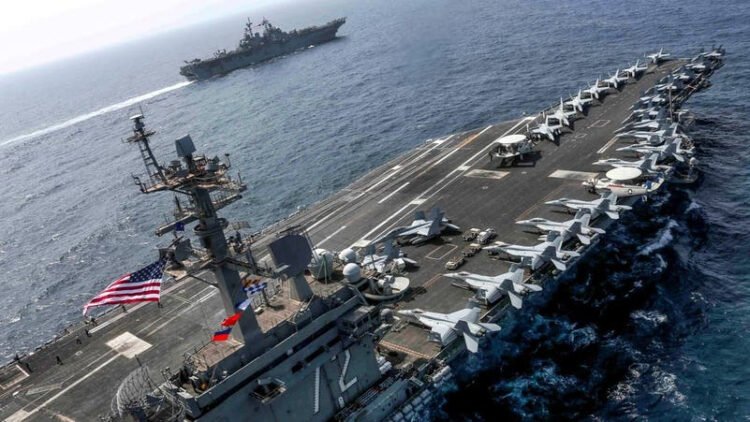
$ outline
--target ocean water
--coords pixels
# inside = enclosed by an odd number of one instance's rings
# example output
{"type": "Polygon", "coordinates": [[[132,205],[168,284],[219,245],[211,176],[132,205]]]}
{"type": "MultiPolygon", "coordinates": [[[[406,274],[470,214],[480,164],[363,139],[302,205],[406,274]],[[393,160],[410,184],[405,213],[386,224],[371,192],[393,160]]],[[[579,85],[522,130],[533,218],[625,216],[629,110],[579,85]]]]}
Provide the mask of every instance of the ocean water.
{"type": "Polygon", "coordinates": [[[364,1],[320,0],[247,12],[256,20],[264,16],[283,27],[299,27],[347,15],[340,40],[211,81],[187,84],[177,72],[182,61],[236,44],[246,16],[237,16],[140,40],[37,69],[0,77],[0,254],[0,308],[0,359],[9,360],[16,351],[29,351],[80,318],[82,304],[112,279],[151,260],[159,240],[151,232],[170,207],[170,196],[147,197],[139,193],[129,175],[143,172],[138,153],[120,141],[129,134],[128,116],[143,108],[150,126],[158,131],[154,146],[159,157],[172,156],[172,140],[189,132],[200,150],[210,153],[228,153],[251,187],[242,202],[225,210],[228,218],[249,221],[257,230],[342,188],[358,176],[431,138],[536,112],[599,76],[605,75],[660,47],[679,55],[689,55],[715,42],[728,48],[727,65],[713,77],[714,87],[693,97],[687,106],[700,118],[693,130],[704,176],[695,186],[670,189],[611,228],[602,246],[556,284],[528,300],[491,343],[491,350],[458,364],[456,383],[446,391],[432,415],[437,420],[566,419],[744,420],[750,415],[749,327],[750,323],[750,164],[748,111],[750,4],[725,0],[669,2],[499,1],[364,1]]]}

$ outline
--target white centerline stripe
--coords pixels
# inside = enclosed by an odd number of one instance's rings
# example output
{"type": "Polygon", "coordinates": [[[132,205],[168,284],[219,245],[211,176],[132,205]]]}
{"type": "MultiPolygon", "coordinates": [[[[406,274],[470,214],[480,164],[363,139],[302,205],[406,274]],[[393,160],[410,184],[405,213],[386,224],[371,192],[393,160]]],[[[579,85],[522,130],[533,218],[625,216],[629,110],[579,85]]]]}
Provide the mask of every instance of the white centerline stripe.
{"type": "Polygon", "coordinates": [[[405,183],[396,189],[378,202],[378,204],[381,204],[390,198],[395,194],[411,183],[409,182],[407,182],[405,183]]]}
{"type": "MultiPolygon", "coordinates": [[[[419,195],[417,195],[414,201],[420,200],[423,202],[430,198],[450,183],[450,182],[445,185],[426,197],[423,196],[431,190],[460,170],[454,170],[442,178],[419,195]]],[[[362,237],[363,239],[368,237],[412,205],[412,203],[407,203],[407,204],[387,218],[362,237]]],[[[494,145],[490,142],[487,146],[478,152],[463,163],[458,167],[469,165],[475,158],[484,153],[494,145]]],[[[501,136],[505,136],[515,130],[529,119],[533,119],[533,117],[528,117],[521,120],[501,136]]],[[[452,154],[460,150],[460,148],[456,148],[442,159],[443,160],[452,154]]],[[[489,126],[476,135],[477,137],[494,126],[489,126]]],[[[454,178],[454,180],[460,176],[460,174],[454,178]]]]}
{"type": "Polygon", "coordinates": [[[348,226],[345,225],[343,226],[342,226],[338,229],[322,240],[315,245],[318,246],[319,246],[329,240],[337,234],[343,230],[348,226]]]}
{"type": "MultiPolygon", "coordinates": [[[[460,147],[456,147],[449,153],[444,156],[434,164],[435,166],[439,164],[461,149],[460,147]]],[[[478,137],[488,130],[494,126],[490,125],[476,135],[474,137],[478,137]]]]}
{"type": "Polygon", "coordinates": [[[601,148],[597,151],[598,154],[602,154],[609,148],[618,140],[616,139],[618,138],[614,137],[609,141],[601,148]]]}
{"type": "Polygon", "coordinates": [[[394,175],[399,172],[400,169],[396,169],[396,170],[389,174],[385,176],[379,181],[372,185],[363,192],[369,192],[371,191],[381,184],[385,182],[394,175]]]}

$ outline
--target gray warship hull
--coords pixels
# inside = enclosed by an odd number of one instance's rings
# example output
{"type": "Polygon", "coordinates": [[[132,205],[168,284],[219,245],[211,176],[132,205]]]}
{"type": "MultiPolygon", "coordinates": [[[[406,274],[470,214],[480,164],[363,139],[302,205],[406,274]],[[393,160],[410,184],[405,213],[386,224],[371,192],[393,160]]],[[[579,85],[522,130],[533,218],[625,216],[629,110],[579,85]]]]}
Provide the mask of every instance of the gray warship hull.
{"type": "MultiPolygon", "coordinates": [[[[179,277],[163,291],[161,308],[153,304],[134,305],[124,312],[119,308],[99,319],[97,326],[72,327],[62,336],[0,369],[0,417],[4,420],[93,420],[109,411],[111,397],[120,397],[123,378],[142,367],[152,368],[151,378],[154,383],[165,381],[154,369],[180,367],[189,352],[220,379],[207,388],[179,388],[172,379],[164,385],[173,389],[182,409],[178,417],[193,420],[260,420],[349,420],[353,421],[412,420],[430,403],[433,387],[451,376],[447,364],[466,351],[460,339],[444,347],[428,340],[428,330],[416,324],[399,324],[382,336],[377,336],[367,327],[372,311],[352,289],[340,283],[309,282],[317,300],[302,303],[289,298],[287,285],[279,284],[276,304],[258,314],[259,325],[269,338],[278,336],[261,356],[245,357],[238,343],[210,344],[210,329],[225,316],[219,290],[196,279],[179,277]],[[208,315],[196,319],[197,311],[208,315]],[[271,384],[277,388],[257,390],[271,384]]],[[[644,90],[682,63],[674,61],[651,67],[644,76],[607,97],[575,123],[574,130],[562,134],[559,144],[539,143],[540,158],[531,165],[500,168],[486,156],[497,137],[520,133],[538,118],[524,118],[427,141],[418,148],[375,169],[331,197],[264,230],[254,239],[253,250],[262,257],[281,229],[292,226],[305,227],[314,245],[335,251],[363,243],[396,226],[408,224],[414,211],[440,205],[458,225],[496,228],[501,241],[535,245],[537,236],[518,229],[514,221],[532,216],[561,220],[560,214],[543,203],[561,197],[591,200],[597,197],[581,187],[581,182],[602,170],[591,163],[602,157],[627,157],[616,150],[614,132],[644,90]]],[[[455,287],[442,276],[446,259],[459,252],[465,243],[458,234],[404,250],[420,264],[418,270],[408,273],[414,292],[396,306],[450,312],[461,309],[473,293],[455,287]]],[[[461,270],[494,275],[508,270],[509,262],[480,256],[471,258],[461,270]]],[[[506,299],[482,310],[483,321],[494,321],[510,316],[506,299]]],[[[531,282],[542,284],[557,277],[557,272],[541,272],[531,282]]],[[[602,218],[594,225],[602,227],[613,222],[602,218]]],[[[582,253],[595,247],[597,236],[588,248],[578,247],[582,253]]]]}
{"type": "Polygon", "coordinates": [[[220,57],[192,62],[180,68],[180,74],[184,76],[189,80],[203,80],[229,73],[235,70],[261,63],[272,59],[281,56],[313,46],[335,40],[338,29],[345,23],[345,19],[339,19],[318,27],[310,28],[303,33],[301,32],[285,41],[268,43],[262,46],[249,49],[238,49],[220,57]]]}

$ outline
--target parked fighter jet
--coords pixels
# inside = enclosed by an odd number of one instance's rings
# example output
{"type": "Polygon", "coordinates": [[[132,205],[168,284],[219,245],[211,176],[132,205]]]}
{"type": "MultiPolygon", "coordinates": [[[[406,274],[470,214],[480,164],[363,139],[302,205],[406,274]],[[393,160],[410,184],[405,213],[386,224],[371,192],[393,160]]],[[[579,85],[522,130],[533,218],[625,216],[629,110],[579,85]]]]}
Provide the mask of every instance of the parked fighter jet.
{"type": "Polygon", "coordinates": [[[654,146],[646,144],[635,144],[620,148],[616,151],[632,151],[642,155],[658,154],[658,160],[661,161],[671,156],[675,158],[678,161],[685,162],[686,158],[684,157],[691,157],[694,152],[694,147],[682,148],[683,142],[682,137],[675,137],[670,141],[666,142],[660,146],[654,146]]]}
{"type": "Polygon", "coordinates": [[[712,51],[711,51],[707,53],[703,54],[704,57],[711,60],[723,60],[723,56],[725,55],[726,51],[722,46],[721,44],[718,48],[712,48],[712,51]]]}
{"type": "Polygon", "coordinates": [[[429,219],[425,215],[424,211],[417,211],[414,216],[414,221],[408,226],[397,227],[370,243],[380,243],[388,239],[401,239],[408,238],[410,243],[414,245],[425,242],[440,235],[445,229],[456,230],[461,230],[458,226],[451,224],[449,219],[445,218],[444,213],[440,208],[436,207],[431,209],[429,219]]]}
{"type": "Polygon", "coordinates": [[[631,161],[614,158],[611,158],[598,160],[592,164],[594,165],[605,166],[610,166],[614,168],[635,168],[645,172],[653,173],[665,170],[657,167],[657,162],[659,159],[659,153],[652,153],[649,157],[635,161],[631,161]]]}
{"type": "Polygon", "coordinates": [[[665,53],[663,52],[663,48],[662,48],[656,53],[650,54],[646,56],[652,63],[657,64],[658,64],[663,61],[670,57],[670,53],[665,53]]]}
{"type": "Polygon", "coordinates": [[[429,337],[430,341],[438,342],[444,346],[448,345],[460,334],[463,336],[467,349],[474,354],[478,351],[479,342],[479,338],[489,332],[496,332],[501,330],[500,326],[496,324],[486,323],[479,322],[480,314],[480,309],[476,306],[471,306],[464,309],[447,314],[441,313],[424,311],[420,309],[406,310],[398,311],[398,314],[415,318],[419,323],[431,329],[429,337]]]}
{"type": "Polygon", "coordinates": [[[529,130],[527,126],[528,133],[531,138],[542,139],[547,139],[553,142],[555,142],[560,131],[556,129],[547,125],[546,121],[547,119],[545,117],[545,122],[541,123],[537,126],[529,130]]]}
{"type": "Polygon", "coordinates": [[[497,302],[503,295],[507,294],[513,307],[520,310],[522,306],[522,299],[520,295],[528,291],[541,291],[542,287],[538,285],[523,283],[523,279],[525,270],[518,265],[513,264],[508,272],[495,276],[488,276],[470,273],[464,271],[456,273],[452,273],[442,274],[446,277],[462,281],[470,288],[477,292],[477,298],[481,300],[488,305],[497,302]]]}
{"type": "Polygon", "coordinates": [[[623,69],[623,73],[629,76],[630,78],[637,79],[637,77],[647,70],[648,66],[646,64],[640,65],[639,66],[639,61],[638,59],[634,65],[625,69],[623,69]]]}
{"type": "Polygon", "coordinates": [[[586,209],[591,212],[592,219],[597,218],[600,214],[605,214],[612,219],[619,219],[619,213],[623,211],[632,209],[632,207],[625,205],[617,205],[617,195],[611,192],[602,194],[600,198],[595,200],[589,201],[565,198],[545,202],[545,204],[561,206],[571,210],[576,210],[586,209]]]}
{"type": "Polygon", "coordinates": [[[625,84],[630,79],[628,74],[617,69],[615,73],[602,81],[607,84],[611,87],[615,89],[619,89],[619,87],[625,84]]]}
{"type": "Polygon", "coordinates": [[[633,139],[637,142],[647,142],[651,144],[661,144],[667,138],[675,137],[680,126],[676,123],[672,123],[666,128],[655,131],[629,131],[615,135],[616,138],[621,139],[633,139]]]}
{"type": "Polygon", "coordinates": [[[672,73],[672,74],[676,79],[688,84],[695,80],[697,76],[695,71],[685,66],[681,66],[681,67],[672,73]]]}
{"type": "Polygon", "coordinates": [[[400,271],[404,269],[408,266],[417,266],[417,261],[405,257],[402,251],[396,246],[394,246],[391,239],[387,239],[384,243],[384,248],[382,256],[376,253],[376,244],[371,244],[363,250],[363,256],[361,264],[362,268],[371,268],[380,273],[384,273],[394,268],[400,271]]]}
{"type": "Polygon", "coordinates": [[[609,91],[610,88],[607,86],[602,86],[598,78],[591,86],[583,90],[583,92],[587,92],[596,99],[598,100],[609,91]]]}
{"type": "Polygon", "coordinates": [[[663,78],[652,88],[656,90],[656,92],[668,92],[675,93],[684,89],[684,84],[681,79],[676,78],[674,75],[669,75],[663,78]]]}
{"type": "Polygon", "coordinates": [[[542,218],[533,218],[526,220],[517,221],[516,224],[533,227],[543,232],[555,231],[563,233],[564,241],[575,236],[582,244],[587,245],[592,241],[590,236],[594,233],[604,234],[606,232],[602,229],[589,226],[591,218],[591,214],[588,210],[582,209],[576,213],[574,219],[562,222],[554,221],[542,218]]]}
{"type": "Polygon", "coordinates": [[[561,97],[559,106],[553,115],[555,117],[561,121],[566,127],[571,127],[571,121],[576,119],[578,116],[578,110],[572,104],[568,104],[564,103],[561,97]]]}
{"type": "Polygon", "coordinates": [[[559,232],[552,231],[547,234],[547,240],[539,244],[532,246],[526,246],[510,244],[502,242],[497,242],[493,245],[487,246],[483,248],[489,252],[494,253],[504,252],[509,255],[520,258],[530,258],[529,266],[532,271],[539,269],[550,261],[559,271],[564,271],[567,267],[564,261],[574,257],[580,256],[580,254],[574,251],[563,250],[562,245],[564,238],[559,232]]]}
{"type": "Polygon", "coordinates": [[[590,96],[586,98],[582,98],[582,92],[580,89],[576,96],[570,95],[569,100],[565,101],[564,104],[572,107],[579,112],[583,112],[584,106],[590,105],[593,100],[590,96]]]}

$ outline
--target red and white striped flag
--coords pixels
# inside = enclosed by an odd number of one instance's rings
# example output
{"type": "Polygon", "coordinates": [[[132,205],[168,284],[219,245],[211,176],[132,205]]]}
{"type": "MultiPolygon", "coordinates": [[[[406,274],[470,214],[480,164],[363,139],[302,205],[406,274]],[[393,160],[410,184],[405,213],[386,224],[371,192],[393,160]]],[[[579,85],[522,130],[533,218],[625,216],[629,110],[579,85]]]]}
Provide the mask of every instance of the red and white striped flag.
{"type": "Polygon", "coordinates": [[[160,260],[133,273],[127,274],[121,277],[113,282],[84,306],[83,313],[85,315],[89,308],[106,305],[113,305],[140,302],[152,302],[159,301],[160,297],[160,291],[164,268],[166,264],[166,260],[160,260]]]}

